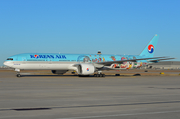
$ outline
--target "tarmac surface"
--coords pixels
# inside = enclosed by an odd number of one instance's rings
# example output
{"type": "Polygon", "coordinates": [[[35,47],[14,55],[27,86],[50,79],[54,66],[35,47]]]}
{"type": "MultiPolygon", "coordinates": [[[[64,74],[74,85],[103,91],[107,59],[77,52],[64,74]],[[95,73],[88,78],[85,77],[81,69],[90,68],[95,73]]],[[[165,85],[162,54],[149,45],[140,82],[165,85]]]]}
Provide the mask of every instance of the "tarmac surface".
{"type": "Polygon", "coordinates": [[[16,73],[11,71],[0,71],[0,119],[121,119],[176,119],[180,118],[180,75],[165,75],[135,76],[131,75],[113,76],[110,75],[104,78],[100,77],[81,77],[70,75],[65,76],[51,75],[25,75],[20,78],[15,77],[16,73]]]}

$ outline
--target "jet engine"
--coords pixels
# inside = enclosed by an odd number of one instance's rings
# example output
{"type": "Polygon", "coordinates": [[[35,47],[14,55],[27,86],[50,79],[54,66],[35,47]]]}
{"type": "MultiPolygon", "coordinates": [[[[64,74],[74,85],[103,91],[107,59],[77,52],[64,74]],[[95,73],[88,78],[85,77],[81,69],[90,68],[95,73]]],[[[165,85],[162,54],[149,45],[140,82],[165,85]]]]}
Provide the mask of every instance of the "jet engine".
{"type": "Polygon", "coordinates": [[[69,70],[52,70],[53,75],[54,74],[58,74],[61,75],[67,72],[69,70]]]}
{"type": "Polygon", "coordinates": [[[77,67],[77,71],[79,75],[89,75],[94,73],[95,72],[95,68],[94,65],[85,63],[83,64],[79,64],[77,67]]]}

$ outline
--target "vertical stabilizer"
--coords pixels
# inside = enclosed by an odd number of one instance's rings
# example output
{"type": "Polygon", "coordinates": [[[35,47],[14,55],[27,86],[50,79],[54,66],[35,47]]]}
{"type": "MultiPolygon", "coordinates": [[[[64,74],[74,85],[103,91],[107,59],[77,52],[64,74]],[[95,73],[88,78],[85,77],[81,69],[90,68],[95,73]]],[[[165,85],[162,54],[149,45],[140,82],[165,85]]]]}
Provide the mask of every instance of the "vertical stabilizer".
{"type": "Polygon", "coordinates": [[[156,50],[157,43],[158,41],[159,35],[156,34],[151,40],[145,48],[141,53],[139,56],[152,57],[153,57],[156,50]]]}

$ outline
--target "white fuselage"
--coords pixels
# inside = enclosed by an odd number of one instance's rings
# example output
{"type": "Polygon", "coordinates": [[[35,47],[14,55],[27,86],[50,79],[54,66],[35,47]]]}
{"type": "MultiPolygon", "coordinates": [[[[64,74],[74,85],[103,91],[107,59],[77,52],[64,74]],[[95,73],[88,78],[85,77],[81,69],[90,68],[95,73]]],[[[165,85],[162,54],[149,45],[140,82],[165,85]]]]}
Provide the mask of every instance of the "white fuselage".
{"type": "Polygon", "coordinates": [[[73,65],[78,62],[41,62],[37,61],[39,62],[31,61],[6,61],[5,60],[4,65],[8,66],[12,68],[18,69],[33,70],[72,70],[76,69],[73,65]]]}

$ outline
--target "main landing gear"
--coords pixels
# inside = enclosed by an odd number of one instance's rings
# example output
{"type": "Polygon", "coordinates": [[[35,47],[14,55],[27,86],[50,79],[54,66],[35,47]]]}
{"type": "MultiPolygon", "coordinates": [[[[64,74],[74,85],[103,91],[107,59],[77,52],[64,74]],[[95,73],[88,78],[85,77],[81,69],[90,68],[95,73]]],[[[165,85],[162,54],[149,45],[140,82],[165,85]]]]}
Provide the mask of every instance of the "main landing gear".
{"type": "Polygon", "coordinates": [[[20,77],[21,77],[20,73],[20,69],[15,69],[16,72],[17,70],[17,75],[15,76],[20,77]]]}
{"type": "Polygon", "coordinates": [[[98,71],[97,74],[94,74],[94,77],[105,77],[105,74],[102,74],[102,71],[98,71]]]}
{"type": "Polygon", "coordinates": [[[94,74],[94,77],[105,77],[105,74],[94,74]]]}

